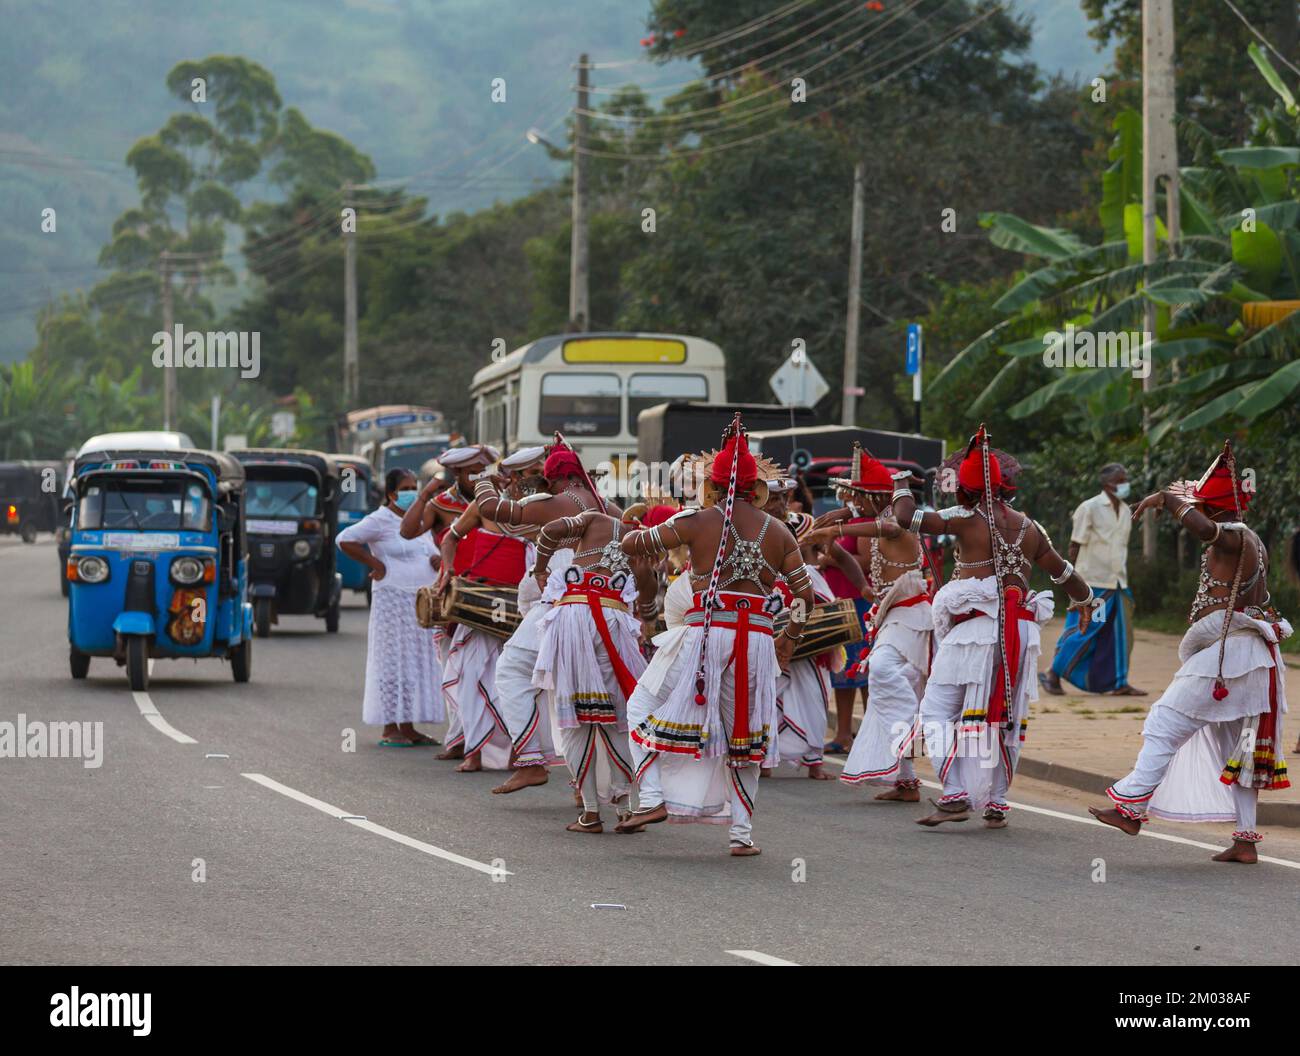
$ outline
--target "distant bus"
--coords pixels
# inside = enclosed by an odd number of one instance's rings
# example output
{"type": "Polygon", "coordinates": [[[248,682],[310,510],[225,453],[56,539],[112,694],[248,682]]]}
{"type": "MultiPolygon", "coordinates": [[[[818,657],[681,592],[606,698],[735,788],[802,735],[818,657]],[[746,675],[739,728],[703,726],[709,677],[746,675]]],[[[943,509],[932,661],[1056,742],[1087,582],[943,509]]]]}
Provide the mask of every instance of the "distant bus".
{"type": "Polygon", "coordinates": [[[341,451],[363,457],[378,471],[382,473],[381,449],[384,442],[397,437],[433,437],[447,434],[447,426],[444,414],[434,408],[416,405],[384,405],[348,412],[340,424],[339,445],[341,451]]]}
{"type": "Polygon", "coordinates": [[[435,459],[451,446],[452,436],[445,434],[399,437],[383,441],[379,446],[375,465],[381,482],[390,469],[400,467],[410,470],[418,476],[422,466],[431,459],[435,459]]]}
{"type": "Polygon", "coordinates": [[[533,341],[476,372],[471,385],[475,440],[508,451],[517,447],[549,443],[557,429],[578,449],[588,467],[625,465],[636,458],[638,413],[648,407],[668,401],[705,401],[717,404],[726,400],[724,355],[717,345],[701,338],[672,334],[609,332],[554,335],[533,341]]]}

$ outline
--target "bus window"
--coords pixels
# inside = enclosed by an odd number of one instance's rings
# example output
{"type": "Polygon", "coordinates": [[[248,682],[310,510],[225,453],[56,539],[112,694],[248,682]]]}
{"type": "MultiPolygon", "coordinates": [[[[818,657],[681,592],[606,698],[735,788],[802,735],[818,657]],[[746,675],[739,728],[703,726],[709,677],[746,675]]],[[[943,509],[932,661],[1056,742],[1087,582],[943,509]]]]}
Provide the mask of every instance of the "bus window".
{"type": "Polygon", "coordinates": [[[544,434],[557,430],[572,436],[617,436],[621,430],[621,389],[619,376],[612,374],[567,372],[549,373],[542,377],[539,422],[539,430],[544,434]]]}
{"type": "Polygon", "coordinates": [[[640,411],[663,402],[693,400],[708,401],[708,384],[704,375],[661,374],[639,373],[629,377],[628,394],[628,430],[634,437],[637,433],[637,417],[640,411]]]}

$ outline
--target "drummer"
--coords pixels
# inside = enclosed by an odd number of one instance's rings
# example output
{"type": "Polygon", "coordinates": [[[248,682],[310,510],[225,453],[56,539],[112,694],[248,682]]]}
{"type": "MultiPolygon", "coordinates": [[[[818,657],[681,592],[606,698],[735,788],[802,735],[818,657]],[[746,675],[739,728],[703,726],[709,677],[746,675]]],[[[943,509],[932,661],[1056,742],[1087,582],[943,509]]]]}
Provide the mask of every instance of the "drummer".
{"type": "MultiPolygon", "coordinates": [[[[469,508],[468,496],[472,490],[471,477],[499,459],[499,453],[489,445],[469,445],[447,449],[438,457],[444,471],[451,474],[451,484],[446,486],[444,475],[436,474],[425,484],[403,516],[400,531],[403,538],[413,539],[427,532],[431,534],[436,546],[440,546],[453,524],[469,508]]],[[[438,759],[460,759],[465,755],[463,725],[454,694],[444,687],[443,697],[449,720],[445,750],[438,755],[438,759]]],[[[432,633],[446,683],[454,627],[437,626],[432,633]]],[[[472,560],[472,541],[458,555],[463,564],[472,560]]]]}

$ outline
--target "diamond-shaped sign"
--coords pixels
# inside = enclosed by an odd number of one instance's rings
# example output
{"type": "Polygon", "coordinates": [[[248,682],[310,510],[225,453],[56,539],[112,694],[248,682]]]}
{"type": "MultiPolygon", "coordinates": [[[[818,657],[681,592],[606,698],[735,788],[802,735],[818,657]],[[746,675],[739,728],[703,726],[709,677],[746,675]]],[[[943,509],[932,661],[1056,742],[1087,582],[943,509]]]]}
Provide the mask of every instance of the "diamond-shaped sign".
{"type": "Polygon", "coordinates": [[[829,385],[807,355],[800,351],[792,354],[770,377],[769,383],[780,404],[787,406],[803,406],[812,407],[829,392],[829,385]]]}

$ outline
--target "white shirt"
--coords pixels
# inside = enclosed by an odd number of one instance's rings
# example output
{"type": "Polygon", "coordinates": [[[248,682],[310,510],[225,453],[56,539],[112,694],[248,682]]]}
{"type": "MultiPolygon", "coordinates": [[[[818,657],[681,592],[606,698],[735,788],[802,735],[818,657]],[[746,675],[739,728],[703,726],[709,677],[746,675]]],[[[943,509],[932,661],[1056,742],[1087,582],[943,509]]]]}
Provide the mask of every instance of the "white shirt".
{"type": "Polygon", "coordinates": [[[374,511],[358,522],[342,530],[336,538],[336,543],[352,542],[366,545],[372,555],[384,564],[386,571],[385,578],[374,583],[374,589],[393,588],[411,591],[436,582],[437,574],[429,560],[436,550],[429,532],[424,532],[415,539],[403,539],[399,530],[402,518],[385,506],[374,511]]]}
{"type": "Polygon", "coordinates": [[[1102,589],[1112,589],[1118,586],[1127,587],[1127,554],[1132,525],[1131,508],[1120,499],[1117,511],[1110,496],[1104,491],[1079,505],[1074,512],[1070,542],[1080,545],[1075,567],[1076,572],[1090,586],[1102,589]]]}

